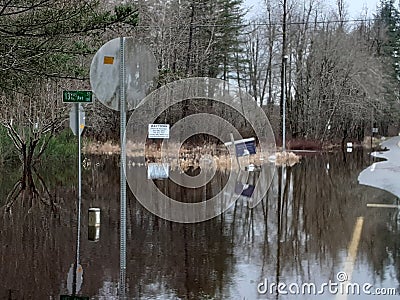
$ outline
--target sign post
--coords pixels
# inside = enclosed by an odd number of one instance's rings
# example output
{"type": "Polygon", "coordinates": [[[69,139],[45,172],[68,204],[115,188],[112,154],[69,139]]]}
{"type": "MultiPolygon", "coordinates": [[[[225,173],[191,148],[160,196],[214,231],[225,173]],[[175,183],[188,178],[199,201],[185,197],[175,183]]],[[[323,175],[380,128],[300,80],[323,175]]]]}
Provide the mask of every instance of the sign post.
{"type": "Polygon", "coordinates": [[[125,295],[126,291],[125,287],[126,281],[126,214],[126,180],[124,172],[126,163],[126,153],[125,140],[124,136],[126,127],[126,102],[125,97],[126,93],[125,82],[126,71],[125,62],[125,38],[120,36],[120,139],[121,145],[120,162],[121,160],[120,169],[120,241],[120,287],[119,295],[120,293],[120,298],[125,299],[125,295]]]}
{"type": "Polygon", "coordinates": [[[80,289],[80,285],[82,284],[82,279],[76,278],[79,271],[83,272],[82,268],[79,263],[80,261],[80,257],[81,213],[82,194],[81,183],[81,135],[83,131],[85,124],[85,114],[81,105],[81,103],[88,103],[92,102],[92,91],[63,91],[63,103],[74,103],[70,113],[70,127],[73,132],[77,136],[78,144],[78,190],[77,201],[78,199],[77,208],[78,212],[77,213],[78,220],[77,221],[77,232],[76,251],[75,262],[73,267],[74,271],[72,273],[72,295],[75,296],[80,289]],[[77,285],[77,279],[80,280],[77,285]]]}
{"type": "Polygon", "coordinates": [[[146,46],[137,41],[132,38],[119,37],[109,41],[98,50],[93,58],[90,70],[90,81],[93,92],[96,94],[96,98],[106,106],[112,109],[120,111],[120,132],[121,146],[120,169],[120,268],[119,299],[126,299],[126,293],[125,288],[126,282],[126,179],[125,175],[126,155],[125,137],[126,121],[126,111],[135,109],[150,90],[156,84],[155,79],[158,74],[157,61],[152,52],[148,50],[146,46]],[[129,76],[137,76],[136,80],[131,80],[129,76]]]}
{"type": "Polygon", "coordinates": [[[74,275],[73,293],[71,294],[75,295],[76,291],[76,273],[78,269],[80,257],[79,258],[80,252],[80,235],[81,213],[81,204],[82,200],[81,193],[81,143],[80,118],[80,110],[81,106],[80,103],[75,103],[76,117],[75,121],[76,123],[78,143],[78,213],[77,232],[77,236],[76,259],[76,264],[75,268],[76,272],[73,273],[74,275]]]}

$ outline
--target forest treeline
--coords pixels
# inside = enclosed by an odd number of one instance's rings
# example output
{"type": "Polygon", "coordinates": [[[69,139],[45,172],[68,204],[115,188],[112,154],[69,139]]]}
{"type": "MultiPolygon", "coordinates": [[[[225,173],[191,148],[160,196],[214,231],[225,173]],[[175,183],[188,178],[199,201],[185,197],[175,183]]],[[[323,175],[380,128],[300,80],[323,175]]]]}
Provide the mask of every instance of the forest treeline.
{"type": "MultiPolygon", "coordinates": [[[[334,7],[324,7],[321,1],[269,0],[262,2],[256,15],[248,16],[242,0],[179,0],[117,1],[75,0],[7,0],[0,2],[0,123],[11,139],[23,162],[30,163],[41,156],[52,136],[68,125],[69,106],[62,103],[62,90],[90,89],[88,77],[91,60],[98,48],[110,39],[121,36],[132,36],[146,43],[156,56],[159,69],[158,86],[183,78],[203,76],[223,79],[236,84],[250,93],[271,119],[282,125],[280,115],[284,104],[287,109],[287,130],[289,137],[325,141],[361,138],[371,134],[372,127],[377,127],[382,135],[388,134],[388,129],[399,127],[400,29],[400,6],[393,0],[382,0],[372,17],[361,11],[357,20],[351,20],[344,0],[337,0],[334,7]]],[[[86,106],[87,117],[85,134],[97,140],[119,138],[119,115],[97,102],[86,106]]],[[[172,122],[179,119],[185,112],[183,108],[170,117],[172,122]]]]}

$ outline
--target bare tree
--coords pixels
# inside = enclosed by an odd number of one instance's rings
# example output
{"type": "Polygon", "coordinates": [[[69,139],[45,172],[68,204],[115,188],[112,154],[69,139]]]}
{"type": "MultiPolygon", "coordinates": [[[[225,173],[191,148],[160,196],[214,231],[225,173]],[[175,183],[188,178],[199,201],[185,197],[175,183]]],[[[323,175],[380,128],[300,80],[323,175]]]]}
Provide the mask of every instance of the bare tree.
{"type": "Polygon", "coordinates": [[[11,193],[12,198],[27,187],[34,197],[36,189],[32,174],[32,167],[42,156],[50,140],[55,133],[63,124],[67,116],[67,107],[61,103],[62,95],[62,90],[87,86],[82,80],[86,79],[88,74],[88,57],[102,40],[101,34],[111,28],[122,30],[134,25],[137,15],[133,7],[128,5],[115,7],[114,12],[108,11],[98,6],[98,2],[90,0],[81,1],[53,0],[43,0],[23,1],[9,0],[4,2],[0,10],[0,125],[4,127],[18,152],[23,168],[23,173],[21,179],[15,187],[16,194],[11,193]]]}

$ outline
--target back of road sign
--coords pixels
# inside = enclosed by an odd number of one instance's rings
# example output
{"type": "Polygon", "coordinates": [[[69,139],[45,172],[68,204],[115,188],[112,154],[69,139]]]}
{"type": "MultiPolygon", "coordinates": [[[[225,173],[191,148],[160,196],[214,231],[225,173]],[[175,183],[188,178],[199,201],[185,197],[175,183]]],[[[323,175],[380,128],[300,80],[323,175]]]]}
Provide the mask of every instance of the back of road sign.
{"type": "MultiPolygon", "coordinates": [[[[78,112],[77,109],[77,105],[73,105],[70,112],[69,116],[70,122],[70,127],[74,134],[75,135],[77,135],[77,131],[78,132],[76,120],[78,112]]],[[[82,106],[80,104],[79,107],[80,111],[79,118],[79,135],[81,135],[85,126],[85,113],[82,106]]]]}
{"type": "MultiPolygon", "coordinates": [[[[125,58],[124,65],[126,77],[125,82],[127,110],[131,110],[137,107],[140,101],[152,90],[156,83],[155,80],[158,74],[157,60],[153,54],[147,47],[130,36],[125,39],[125,58]]],[[[92,60],[90,71],[90,83],[96,98],[106,106],[114,110],[120,110],[120,38],[115,38],[102,46],[97,52],[92,60]]]]}

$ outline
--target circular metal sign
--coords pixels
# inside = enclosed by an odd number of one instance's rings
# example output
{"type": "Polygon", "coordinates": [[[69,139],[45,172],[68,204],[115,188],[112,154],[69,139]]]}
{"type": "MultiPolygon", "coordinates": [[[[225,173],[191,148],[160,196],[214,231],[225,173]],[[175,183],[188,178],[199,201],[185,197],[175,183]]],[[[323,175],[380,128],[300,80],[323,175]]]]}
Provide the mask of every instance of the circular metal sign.
{"type": "Polygon", "coordinates": [[[116,38],[103,45],[96,53],[92,61],[90,69],[90,82],[92,89],[98,100],[106,106],[114,110],[120,110],[120,72],[121,68],[125,68],[125,84],[127,109],[130,110],[136,108],[140,101],[152,90],[155,85],[155,80],[158,74],[157,62],[152,52],[144,45],[136,41],[132,37],[124,38],[124,49],[125,57],[123,65],[121,65],[120,52],[121,48],[120,43],[120,38],[116,38]]]}

